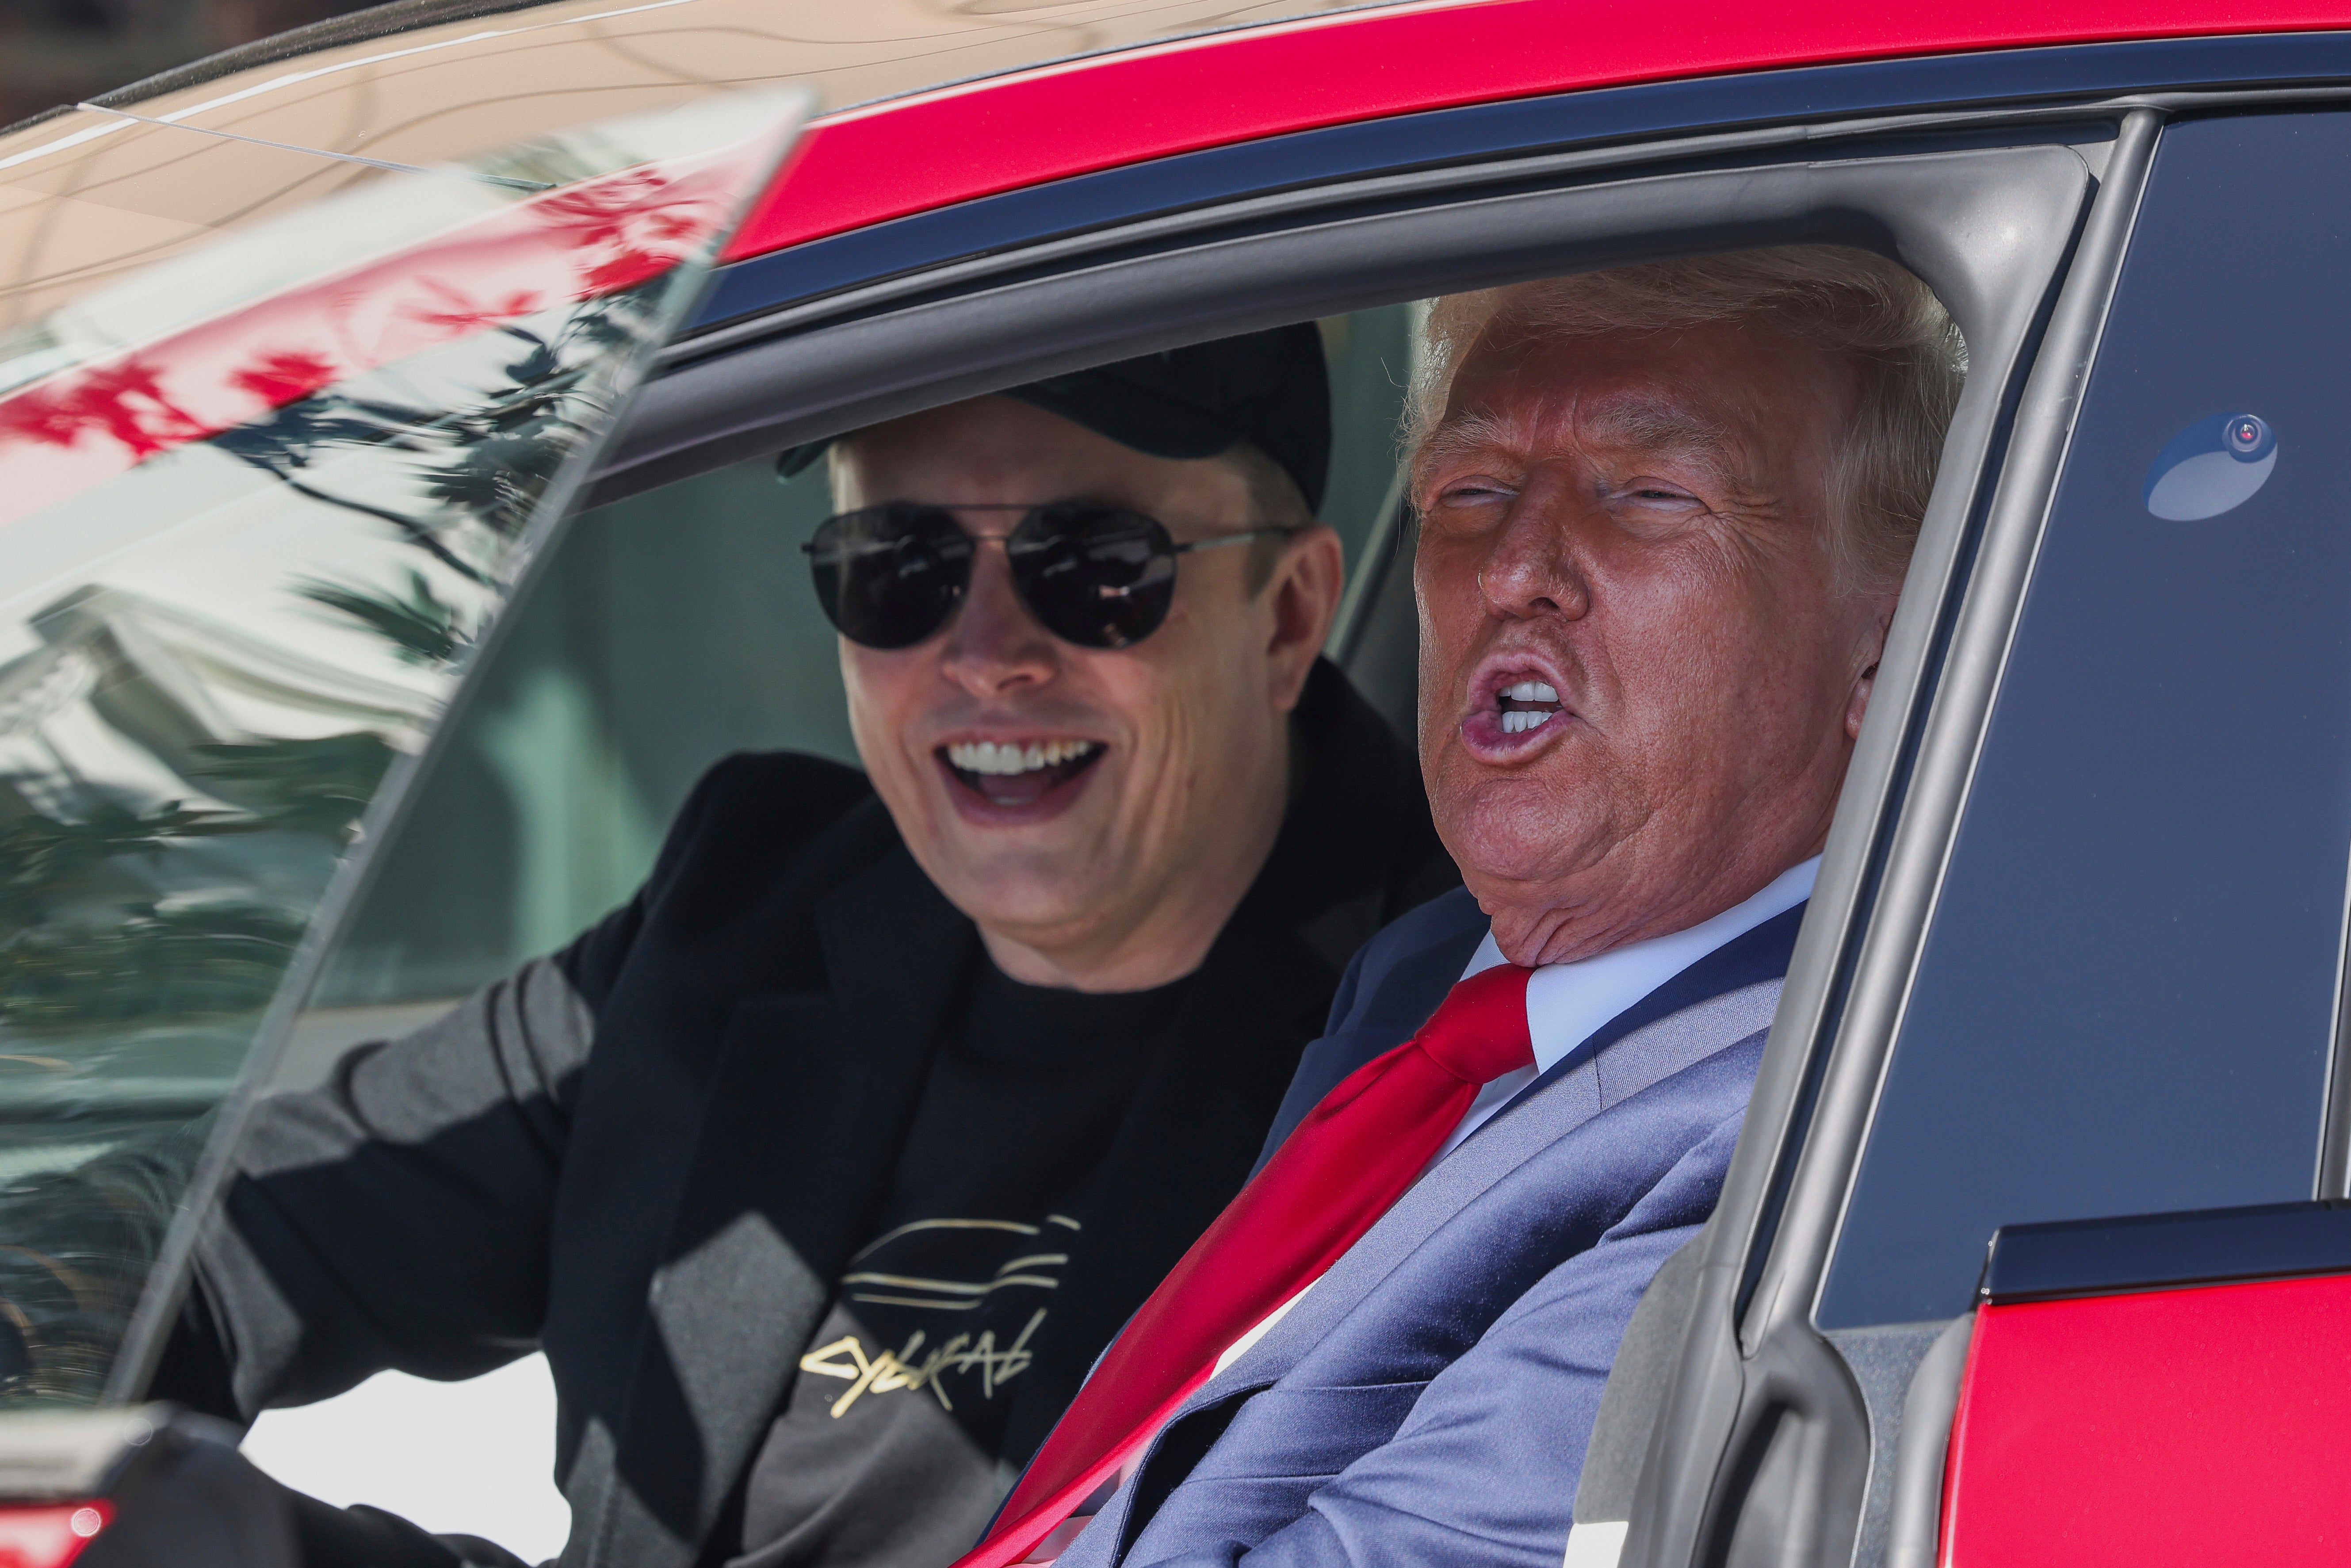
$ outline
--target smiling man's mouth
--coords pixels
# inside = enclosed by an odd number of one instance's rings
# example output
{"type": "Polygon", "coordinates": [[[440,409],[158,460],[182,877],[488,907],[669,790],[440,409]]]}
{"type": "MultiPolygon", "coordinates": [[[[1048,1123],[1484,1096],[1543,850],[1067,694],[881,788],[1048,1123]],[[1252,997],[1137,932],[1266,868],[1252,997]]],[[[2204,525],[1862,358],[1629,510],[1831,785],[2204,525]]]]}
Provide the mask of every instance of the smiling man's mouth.
{"type": "Polygon", "coordinates": [[[1544,682],[1529,680],[1518,682],[1497,693],[1501,731],[1506,734],[1520,734],[1538,728],[1561,713],[1560,695],[1554,687],[1544,682]]]}
{"type": "Polygon", "coordinates": [[[1057,739],[1019,742],[960,742],[939,747],[936,753],[957,783],[997,806],[1021,806],[1036,801],[1092,767],[1104,755],[1104,747],[1092,740],[1057,739]]]}

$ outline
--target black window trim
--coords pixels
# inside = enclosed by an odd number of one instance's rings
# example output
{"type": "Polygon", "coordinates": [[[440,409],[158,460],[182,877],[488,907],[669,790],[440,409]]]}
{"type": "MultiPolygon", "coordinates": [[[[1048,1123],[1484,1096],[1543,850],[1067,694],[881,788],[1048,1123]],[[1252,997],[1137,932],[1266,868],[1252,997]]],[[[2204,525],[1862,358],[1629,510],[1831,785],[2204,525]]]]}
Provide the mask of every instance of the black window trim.
{"type": "Polygon", "coordinates": [[[2325,1108],[2313,1197],[2320,1201],[2351,1198],[2351,866],[2346,866],[2345,900],[2335,990],[2335,1029],[2327,1065],[2325,1108]]]}

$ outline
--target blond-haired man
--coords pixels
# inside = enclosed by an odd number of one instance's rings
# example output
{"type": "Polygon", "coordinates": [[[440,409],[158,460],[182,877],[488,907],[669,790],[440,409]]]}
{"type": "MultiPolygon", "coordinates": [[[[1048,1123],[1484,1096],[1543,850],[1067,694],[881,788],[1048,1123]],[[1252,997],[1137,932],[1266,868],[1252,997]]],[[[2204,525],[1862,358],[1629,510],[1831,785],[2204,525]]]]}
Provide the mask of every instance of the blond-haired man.
{"type": "Polygon", "coordinates": [[[1582,1458],[1617,1342],[1656,1268],[1702,1225],[1719,1194],[1886,633],[1961,373],[1956,334],[1923,285],[1886,260],[1833,247],[1794,247],[1615,269],[1441,301],[1411,447],[1421,626],[1420,755],[1438,829],[1467,883],[1374,937],[1343,981],[1329,1033],[1308,1051],[1259,1174],[1120,1339],[1020,1485],[979,1561],[1011,1561],[1066,1539],[1092,1486],[1125,1479],[1060,1560],[1061,1566],[1561,1562],[1582,1458]]]}

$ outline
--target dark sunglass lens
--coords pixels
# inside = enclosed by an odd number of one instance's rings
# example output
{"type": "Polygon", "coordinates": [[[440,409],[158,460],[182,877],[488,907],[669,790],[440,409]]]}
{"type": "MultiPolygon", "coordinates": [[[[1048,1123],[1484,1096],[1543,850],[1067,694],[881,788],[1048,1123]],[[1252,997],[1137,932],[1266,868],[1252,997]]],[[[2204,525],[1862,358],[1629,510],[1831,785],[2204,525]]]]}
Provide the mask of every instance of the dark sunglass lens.
{"type": "Polygon", "coordinates": [[[935,633],[952,614],[968,581],[972,546],[943,508],[902,503],[872,507],[835,516],[820,526],[809,548],[815,591],[828,618],[843,635],[863,646],[887,650],[913,646],[935,633]]]}
{"type": "Polygon", "coordinates": [[[1160,523],[1138,512],[1102,507],[1062,506],[1040,508],[1023,522],[1009,546],[1014,575],[1023,597],[1040,621],[1056,636],[1084,647],[1122,649],[1148,636],[1163,623],[1172,602],[1176,566],[1171,539],[1160,523]]]}

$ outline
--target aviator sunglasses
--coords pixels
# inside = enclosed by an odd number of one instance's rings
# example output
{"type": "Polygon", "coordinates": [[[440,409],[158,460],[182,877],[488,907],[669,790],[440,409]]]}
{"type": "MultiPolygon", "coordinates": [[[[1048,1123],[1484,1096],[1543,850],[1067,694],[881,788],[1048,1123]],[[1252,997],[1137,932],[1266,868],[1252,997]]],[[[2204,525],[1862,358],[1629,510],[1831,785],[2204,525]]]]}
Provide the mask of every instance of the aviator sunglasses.
{"type": "Polygon", "coordinates": [[[831,624],[852,641],[876,650],[902,649],[924,642],[947,622],[967,591],[977,548],[989,539],[1003,543],[1016,592],[1029,612],[1054,636],[1081,647],[1109,650],[1127,647],[1153,634],[1166,619],[1174,593],[1176,556],[1293,531],[1267,527],[1176,546],[1160,521],[1131,509],[1086,501],[977,506],[954,510],[1008,510],[1023,514],[1008,534],[971,535],[945,506],[900,501],[838,514],[826,519],[802,549],[810,557],[816,592],[831,624]]]}

